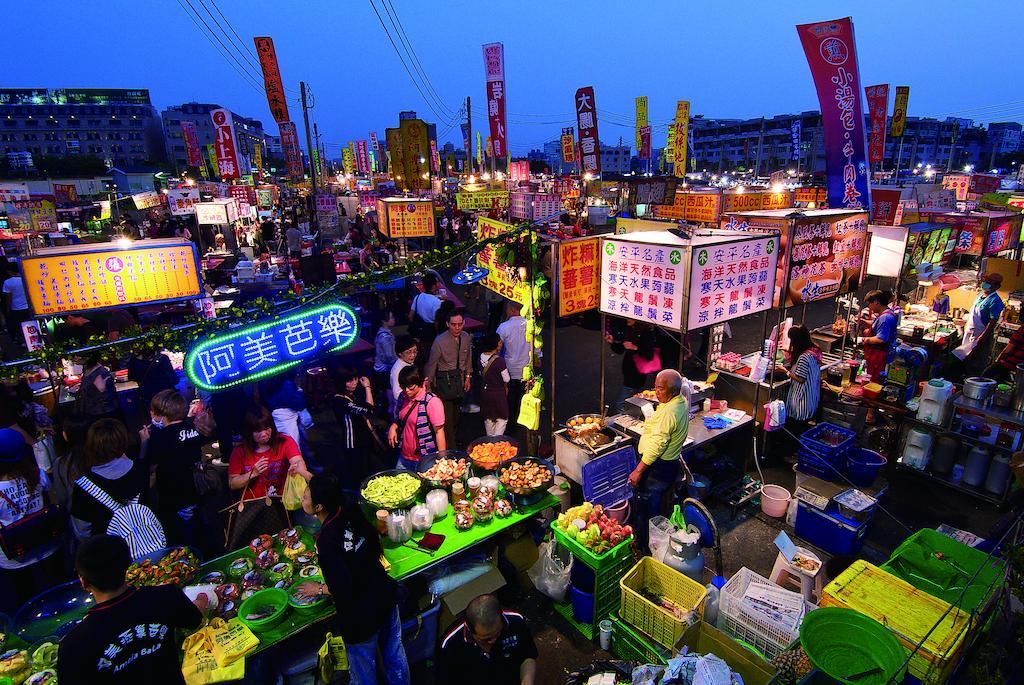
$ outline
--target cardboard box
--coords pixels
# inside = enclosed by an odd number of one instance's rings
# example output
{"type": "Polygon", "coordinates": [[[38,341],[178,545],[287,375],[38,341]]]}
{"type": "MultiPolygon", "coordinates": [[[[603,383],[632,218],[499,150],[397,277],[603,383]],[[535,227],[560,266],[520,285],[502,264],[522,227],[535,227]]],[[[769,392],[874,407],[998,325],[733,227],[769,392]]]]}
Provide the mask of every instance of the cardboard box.
{"type": "Polygon", "coordinates": [[[440,624],[443,630],[447,630],[465,610],[468,605],[472,600],[481,595],[495,592],[506,584],[505,579],[497,568],[492,567],[488,571],[460,587],[441,596],[441,607],[440,624]]]}

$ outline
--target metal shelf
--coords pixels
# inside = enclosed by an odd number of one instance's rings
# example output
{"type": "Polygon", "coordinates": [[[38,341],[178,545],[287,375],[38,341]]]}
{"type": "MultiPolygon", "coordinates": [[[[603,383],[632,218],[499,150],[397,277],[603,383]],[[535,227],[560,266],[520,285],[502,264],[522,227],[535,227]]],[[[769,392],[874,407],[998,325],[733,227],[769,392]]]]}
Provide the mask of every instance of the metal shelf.
{"type": "Polygon", "coordinates": [[[975,497],[995,505],[1002,505],[1006,503],[1006,498],[995,495],[983,488],[974,487],[967,484],[954,482],[928,472],[904,465],[904,464],[898,461],[895,463],[899,470],[916,474],[928,480],[940,483],[950,488],[975,497]]]}
{"type": "Polygon", "coordinates": [[[967,398],[962,395],[958,395],[953,402],[954,408],[969,410],[983,415],[990,418],[1009,423],[1024,426],[1024,414],[1011,409],[989,405],[967,398]]]}

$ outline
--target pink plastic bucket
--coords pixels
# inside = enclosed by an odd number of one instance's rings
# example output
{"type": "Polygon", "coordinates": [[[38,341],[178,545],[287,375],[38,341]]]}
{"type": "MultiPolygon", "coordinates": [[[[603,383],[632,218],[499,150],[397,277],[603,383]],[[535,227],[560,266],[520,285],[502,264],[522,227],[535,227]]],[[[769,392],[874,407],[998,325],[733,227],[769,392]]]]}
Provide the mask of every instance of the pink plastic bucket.
{"type": "Polygon", "coordinates": [[[629,500],[625,500],[617,505],[605,509],[605,512],[609,518],[615,520],[621,524],[625,524],[629,514],[629,500]]]}
{"type": "Polygon", "coordinates": [[[777,485],[763,485],[760,492],[761,496],[761,509],[766,515],[774,517],[781,517],[786,515],[791,496],[790,492],[786,489],[777,485]]]}

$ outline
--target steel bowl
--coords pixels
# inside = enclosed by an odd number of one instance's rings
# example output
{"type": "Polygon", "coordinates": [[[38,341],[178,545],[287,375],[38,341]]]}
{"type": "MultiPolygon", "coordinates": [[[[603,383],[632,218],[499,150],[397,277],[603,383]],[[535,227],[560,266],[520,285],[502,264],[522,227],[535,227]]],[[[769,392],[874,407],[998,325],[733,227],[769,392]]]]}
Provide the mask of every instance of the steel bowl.
{"type": "Polygon", "coordinates": [[[976,376],[967,378],[964,382],[963,387],[963,392],[964,396],[970,399],[978,401],[987,401],[993,394],[996,387],[996,382],[991,379],[976,376]]]}
{"type": "Polygon", "coordinates": [[[518,441],[511,437],[507,436],[487,436],[474,439],[467,447],[467,451],[473,464],[474,473],[478,475],[489,473],[512,460],[508,459],[502,462],[494,464],[488,463],[481,463],[472,457],[474,447],[482,444],[489,443],[507,442],[516,448],[516,459],[524,454],[522,447],[518,441]]]}
{"type": "Polygon", "coordinates": [[[536,463],[544,467],[548,471],[548,476],[541,484],[530,487],[514,487],[510,486],[502,480],[502,469],[499,469],[498,476],[507,492],[522,497],[529,496],[547,489],[551,486],[554,480],[555,470],[553,466],[548,461],[535,457],[517,457],[504,465],[504,469],[516,463],[536,463]]]}
{"type": "Polygon", "coordinates": [[[417,475],[431,488],[439,488],[446,489],[458,481],[466,482],[473,464],[467,452],[459,450],[443,450],[422,456],[417,467],[417,475]],[[461,477],[443,480],[428,478],[425,474],[436,462],[443,459],[465,459],[467,466],[461,477]]]}
{"type": "Polygon", "coordinates": [[[379,472],[369,476],[362,481],[359,491],[361,500],[374,510],[397,510],[408,509],[415,503],[422,488],[422,481],[420,487],[409,497],[393,505],[385,505],[379,502],[372,501],[363,495],[364,490],[369,483],[376,478],[383,476],[393,476],[401,474],[408,474],[417,479],[417,474],[411,472],[403,469],[393,469],[379,472]]]}

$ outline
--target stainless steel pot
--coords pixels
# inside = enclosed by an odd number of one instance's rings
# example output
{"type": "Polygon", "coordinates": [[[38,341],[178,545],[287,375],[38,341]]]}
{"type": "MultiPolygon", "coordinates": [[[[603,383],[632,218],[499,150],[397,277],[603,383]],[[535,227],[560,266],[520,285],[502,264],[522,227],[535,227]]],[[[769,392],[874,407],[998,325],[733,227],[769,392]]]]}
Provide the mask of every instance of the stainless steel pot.
{"type": "Polygon", "coordinates": [[[1015,385],[1012,406],[1013,409],[1018,412],[1024,412],[1024,364],[1018,364],[1014,374],[1014,381],[1015,385]]]}
{"type": "Polygon", "coordinates": [[[964,396],[970,399],[978,401],[987,401],[993,394],[997,385],[994,380],[982,377],[970,377],[965,380],[963,387],[963,392],[964,396]]]}

